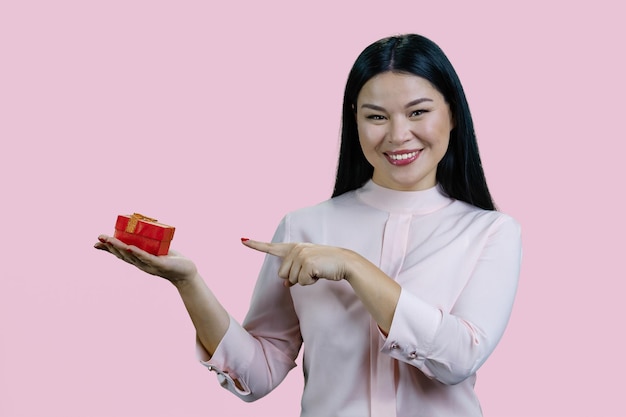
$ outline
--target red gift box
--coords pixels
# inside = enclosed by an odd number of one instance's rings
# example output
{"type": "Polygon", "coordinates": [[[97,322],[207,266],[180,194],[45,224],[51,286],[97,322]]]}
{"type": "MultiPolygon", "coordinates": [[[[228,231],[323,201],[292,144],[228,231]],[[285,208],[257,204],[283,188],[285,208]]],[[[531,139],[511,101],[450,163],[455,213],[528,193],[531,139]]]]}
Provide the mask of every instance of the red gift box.
{"type": "Polygon", "coordinates": [[[154,255],[166,255],[169,250],[170,244],[174,234],[175,228],[171,226],[160,223],[155,219],[150,218],[137,213],[131,215],[118,215],[116,223],[114,237],[129,245],[133,245],[154,255]]]}

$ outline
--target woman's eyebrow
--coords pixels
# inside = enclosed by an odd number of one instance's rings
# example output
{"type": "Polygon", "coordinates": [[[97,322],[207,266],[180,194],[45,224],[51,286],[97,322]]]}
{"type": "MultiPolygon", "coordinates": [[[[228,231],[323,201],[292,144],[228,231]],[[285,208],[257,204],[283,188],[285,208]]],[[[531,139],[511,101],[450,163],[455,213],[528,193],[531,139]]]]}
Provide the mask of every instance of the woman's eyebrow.
{"type": "Polygon", "coordinates": [[[361,108],[368,108],[379,111],[385,111],[385,109],[383,107],[372,104],[366,103],[365,103],[361,105],[361,108]]]}
{"type": "Polygon", "coordinates": [[[433,100],[429,98],[423,97],[425,98],[419,98],[410,102],[405,105],[405,108],[408,108],[418,104],[420,104],[424,102],[433,102],[433,100]]]}
{"type": "MultiPolygon", "coordinates": [[[[420,98],[413,100],[405,105],[405,108],[408,108],[418,104],[420,104],[424,102],[433,102],[433,100],[429,98],[423,97],[424,98],[420,98]]],[[[367,108],[372,109],[378,111],[385,111],[385,108],[377,105],[368,103],[361,104],[361,108],[367,108]]]]}

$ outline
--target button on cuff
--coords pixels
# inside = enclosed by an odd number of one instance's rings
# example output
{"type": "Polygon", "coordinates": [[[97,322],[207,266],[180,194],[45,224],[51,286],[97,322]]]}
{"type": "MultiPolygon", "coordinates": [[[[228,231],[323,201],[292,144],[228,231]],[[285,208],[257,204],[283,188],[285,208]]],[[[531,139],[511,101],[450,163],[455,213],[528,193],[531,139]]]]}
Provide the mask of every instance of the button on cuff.
{"type": "Polygon", "coordinates": [[[209,371],[216,372],[218,381],[221,386],[237,393],[240,395],[245,396],[249,395],[251,392],[247,385],[240,380],[239,381],[240,386],[241,384],[242,389],[239,388],[233,379],[228,373],[221,370],[212,365],[205,365],[209,371]]]}

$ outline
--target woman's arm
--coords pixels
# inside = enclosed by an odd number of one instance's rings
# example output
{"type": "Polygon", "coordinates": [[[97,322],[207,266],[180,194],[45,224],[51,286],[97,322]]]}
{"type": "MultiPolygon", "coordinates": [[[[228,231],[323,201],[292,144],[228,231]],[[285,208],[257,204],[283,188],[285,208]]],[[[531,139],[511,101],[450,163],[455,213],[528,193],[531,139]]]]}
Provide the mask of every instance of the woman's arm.
{"type": "Polygon", "coordinates": [[[147,273],[165,278],[173,284],[177,289],[189,314],[197,333],[197,337],[202,345],[209,354],[213,353],[227,331],[230,322],[230,318],[227,312],[219,302],[197,271],[193,262],[177,253],[172,251],[166,256],[155,256],[133,246],[127,245],[115,238],[104,235],[100,235],[94,247],[108,252],[147,273]]]}
{"type": "Polygon", "coordinates": [[[278,275],[285,280],[285,285],[289,286],[297,284],[304,285],[314,284],[318,279],[326,279],[334,281],[346,280],[352,287],[356,294],[377,323],[379,327],[386,335],[389,331],[401,291],[400,285],[369,261],[354,251],[342,248],[304,243],[270,243],[241,239],[245,246],[279,257],[283,259],[278,275]]]}
{"type": "Polygon", "coordinates": [[[360,255],[351,251],[347,258],[350,259],[345,278],[378,325],[379,329],[386,335],[389,333],[395,312],[401,292],[401,286],[376,266],[360,255]]]}
{"type": "MultiPolygon", "coordinates": [[[[243,327],[232,318],[222,306],[200,276],[193,262],[173,251],[166,256],[155,256],[106,235],[101,235],[94,247],[106,251],[146,272],[169,280],[177,289],[191,318],[197,334],[199,360],[210,370],[216,372],[221,385],[245,401],[253,401],[264,396],[278,385],[293,367],[302,341],[299,330],[298,321],[294,311],[289,291],[282,287],[281,280],[276,277],[277,265],[271,260],[265,262],[252,298],[252,303],[243,327]]],[[[276,235],[283,236],[283,228],[279,227],[276,235]]]]}
{"type": "Polygon", "coordinates": [[[462,289],[450,306],[428,304],[418,292],[402,291],[393,323],[383,350],[395,358],[419,368],[427,375],[445,384],[456,384],[473,375],[491,354],[503,335],[511,313],[517,289],[521,262],[521,233],[519,225],[509,216],[500,216],[486,231],[481,239],[473,240],[467,251],[477,253],[477,258],[462,289]]]}
{"type": "Polygon", "coordinates": [[[494,224],[484,242],[472,242],[476,250],[480,250],[480,255],[471,275],[450,310],[424,301],[419,294],[404,289],[377,267],[359,254],[347,249],[304,243],[267,243],[247,240],[243,242],[248,247],[268,253],[283,259],[278,275],[285,280],[285,285],[312,285],[322,278],[337,281],[344,279],[348,282],[387,338],[382,350],[396,359],[416,367],[429,376],[447,384],[456,384],[474,374],[491,353],[502,336],[510,314],[517,286],[521,251],[519,225],[510,219],[494,224]]]}

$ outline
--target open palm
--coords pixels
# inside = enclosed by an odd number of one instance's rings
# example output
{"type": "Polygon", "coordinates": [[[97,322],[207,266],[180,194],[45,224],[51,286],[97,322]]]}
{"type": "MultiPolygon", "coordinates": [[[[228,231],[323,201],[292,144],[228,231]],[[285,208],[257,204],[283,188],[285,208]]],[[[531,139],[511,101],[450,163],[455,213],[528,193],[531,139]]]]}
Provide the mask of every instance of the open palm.
{"type": "Polygon", "coordinates": [[[195,265],[191,260],[172,250],[166,256],[156,256],[142,250],[134,246],[125,244],[118,239],[105,235],[99,235],[97,243],[93,246],[98,249],[106,251],[114,255],[118,258],[133,265],[139,269],[150,274],[162,277],[170,281],[175,284],[195,276],[197,270],[195,265]]]}

